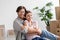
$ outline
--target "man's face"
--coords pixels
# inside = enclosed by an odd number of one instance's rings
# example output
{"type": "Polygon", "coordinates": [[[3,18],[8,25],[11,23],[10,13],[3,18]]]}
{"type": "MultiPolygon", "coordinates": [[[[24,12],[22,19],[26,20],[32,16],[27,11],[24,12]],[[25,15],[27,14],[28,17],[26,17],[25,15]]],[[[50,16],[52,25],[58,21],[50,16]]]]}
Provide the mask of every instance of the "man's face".
{"type": "Polygon", "coordinates": [[[23,19],[24,17],[25,11],[26,10],[22,9],[18,12],[18,17],[23,19]]]}

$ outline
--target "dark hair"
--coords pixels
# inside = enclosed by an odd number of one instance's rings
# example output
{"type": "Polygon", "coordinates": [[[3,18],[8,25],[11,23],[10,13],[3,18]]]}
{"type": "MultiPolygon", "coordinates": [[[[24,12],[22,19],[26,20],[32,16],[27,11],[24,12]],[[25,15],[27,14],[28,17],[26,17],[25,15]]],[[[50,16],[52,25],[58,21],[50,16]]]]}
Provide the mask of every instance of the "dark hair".
{"type": "Polygon", "coordinates": [[[25,9],[26,12],[26,8],[23,6],[19,6],[16,11],[17,12],[18,12],[22,9],[25,9]]]}
{"type": "Polygon", "coordinates": [[[27,10],[25,14],[25,18],[28,13],[33,13],[31,11],[27,10]]]}
{"type": "MultiPolygon", "coordinates": [[[[27,10],[26,11],[26,12],[24,16],[27,17],[25,16],[29,13],[33,13],[31,11],[27,10]]],[[[26,20],[26,18],[22,19],[25,20],[26,20]]]]}

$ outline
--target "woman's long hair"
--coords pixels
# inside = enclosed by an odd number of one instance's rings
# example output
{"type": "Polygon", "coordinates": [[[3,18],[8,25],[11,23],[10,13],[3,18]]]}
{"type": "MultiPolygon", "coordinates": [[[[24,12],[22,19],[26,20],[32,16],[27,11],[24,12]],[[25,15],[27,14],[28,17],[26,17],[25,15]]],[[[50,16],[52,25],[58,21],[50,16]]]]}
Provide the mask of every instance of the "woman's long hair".
{"type": "Polygon", "coordinates": [[[28,13],[33,13],[31,11],[27,10],[26,11],[24,16],[25,18],[22,20],[26,20],[26,16],[28,13]]]}

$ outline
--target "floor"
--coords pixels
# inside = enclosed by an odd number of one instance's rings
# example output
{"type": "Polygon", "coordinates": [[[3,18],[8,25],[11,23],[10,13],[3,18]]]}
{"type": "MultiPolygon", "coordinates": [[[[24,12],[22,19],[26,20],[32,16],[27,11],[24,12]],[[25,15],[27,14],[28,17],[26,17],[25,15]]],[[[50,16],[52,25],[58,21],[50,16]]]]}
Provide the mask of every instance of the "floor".
{"type": "MultiPolygon", "coordinates": [[[[0,36],[0,40],[15,40],[15,36],[8,36],[10,37],[2,38],[0,36]]],[[[48,38],[48,40],[49,40],[49,39],[48,38]]]]}
{"type": "Polygon", "coordinates": [[[15,37],[14,36],[11,36],[7,37],[0,37],[0,40],[15,40],[15,37]]]}

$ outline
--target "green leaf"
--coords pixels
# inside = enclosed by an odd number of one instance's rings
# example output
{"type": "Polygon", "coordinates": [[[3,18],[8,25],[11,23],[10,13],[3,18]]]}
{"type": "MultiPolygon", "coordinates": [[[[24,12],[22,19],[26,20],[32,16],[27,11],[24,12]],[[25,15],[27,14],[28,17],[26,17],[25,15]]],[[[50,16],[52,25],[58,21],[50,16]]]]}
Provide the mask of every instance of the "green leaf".
{"type": "Polygon", "coordinates": [[[44,14],[40,13],[38,13],[39,17],[43,17],[44,14]]]}
{"type": "Polygon", "coordinates": [[[41,21],[45,20],[44,21],[48,19],[45,17],[44,16],[41,20],[41,21]]]}
{"type": "Polygon", "coordinates": [[[36,8],[33,8],[33,10],[38,9],[38,7],[34,7],[36,8]]]}
{"type": "Polygon", "coordinates": [[[34,10],[38,10],[39,14],[38,12],[39,17],[41,17],[41,21],[44,21],[48,27],[49,25],[50,18],[51,20],[53,15],[51,12],[51,6],[53,5],[52,2],[50,2],[48,3],[40,9],[37,7],[33,8],[34,10]],[[46,8],[49,8],[47,11],[46,8]]]}
{"type": "Polygon", "coordinates": [[[50,2],[45,5],[47,6],[52,6],[53,5],[52,2],[50,2]]]}
{"type": "Polygon", "coordinates": [[[52,19],[52,15],[53,17],[52,13],[48,13],[47,16],[49,19],[52,19]]]}
{"type": "Polygon", "coordinates": [[[44,12],[48,12],[47,13],[51,12],[51,9],[49,9],[44,12]]]}
{"type": "Polygon", "coordinates": [[[44,13],[45,9],[45,8],[44,6],[41,10],[40,8],[40,12],[43,13],[44,13]]]}

